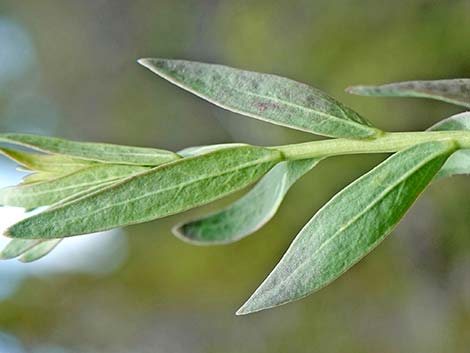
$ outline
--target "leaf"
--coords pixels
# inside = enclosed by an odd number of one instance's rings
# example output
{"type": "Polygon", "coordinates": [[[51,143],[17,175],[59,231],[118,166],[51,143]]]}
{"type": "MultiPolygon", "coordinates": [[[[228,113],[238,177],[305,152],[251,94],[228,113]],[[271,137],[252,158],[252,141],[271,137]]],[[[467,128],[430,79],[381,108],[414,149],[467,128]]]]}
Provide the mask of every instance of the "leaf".
{"type": "Polygon", "coordinates": [[[321,135],[335,137],[364,138],[376,136],[380,131],[372,126],[355,112],[319,90],[302,83],[274,75],[245,71],[225,66],[200,63],[191,61],[148,58],[139,60],[138,62],[166,80],[216,105],[231,111],[247,116],[283,126],[321,135]]]}
{"type": "MultiPolygon", "coordinates": [[[[23,253],[19,260],[26,263],[32,262],[40,259],[50,253],[63,239],[50,239],[52,240],[39,241],[39,243],[32,248],[23,253]]],[[[16,240],[18,239],[13,239],[16,240]]]]}
{"type": "Polygon", "coordinates": [[[442,101],[470,108],[470,79],[451,79],[449,80],[419,81],[411,81],[394,83],[377,86],[357,86],[349,87],[346,91],[349,93],[366,96],[410,97],[427,98],[442,101]]]}
{"type": "Polygon", "coordinates": [[[222,149],[227,148],[233,147],[248,146],[247,144],[235,143],[228,143],[226,144],[222,144],[208,145],[189,147],[184,149],[177,152],[178,155],[182,157],[192,157],[197,156],[218,150],[222,149]]]}
{"type": "Polygon", "coordinates": [[[259,181],[257,185],[240,199],[226,208],[213,214],[175,227],[173,231],[175,235],[187,241],[198,244],[207,245],[236,242],[259,229],[273,217],[282,202],[285,195],[291,186],[302,176],[309,171],[318,163],[320,159],[307,159],[282,162],[277,165],[259,181]]]}
{"type": "Polygon", "coordinates": [[[22,207],[28,209],[33,209],[42,206],[51,205],[77,193],[89,190],[91,188],[105,184],[144,171],[149,170],[149,168],[136,166],[124,165],[98,164],[98,165],[83,169],[59,178],[48,181],[10,187],[0,189],[0,205],[22,207]]]}
{"type": "Polygon", "coordinates": [[[154,166],[169,162],[180,158],[177,154],[168,151],[150,148],[136,147],[118,145],[101,143],[77,142],[56,138],[43,136],[23,134],[13,134],[0,134],[0,142],[9,143],[24,146],[38,151],[75,157],[87,160],[102,162],[120,164],[141,165],[154,166]]]}
{"type": "Polygon", "coordinates": [[[41,172],[43,171],[39,172],[35,172],[27,175],[23,177],[21,183],[18,185],[25,185],[43,182],[51,181],[51,180],[59,178],[63,176],[63,175],[59,173],[41,172]]]}
{"type": "Polygon", "coordinates": [[[212,201],[238,190],[256,181],[282,159],[281,153],[275,150],[251,146],[243,146],[223,149],[199,156],[178,160],[136,175],[118,183],[72,202],[48,210],[19,222],[7,230],[6,235],[16,238],[32,238],[45,239],[63,237],[101,231],[130,224],[145,222],[180,212],[212,201]]]}
{"type": "MultiPolygon", "coordinates": [[[[23,255],[19,260],[23,262],[32,262],[38,260],[51,252],[63,239],[40,240],[34,239],[12,239],[0,254],[0,259],[11,259],[23,255]]],[[[124,179],[124,177],[112,182],[105,182],[93,187],[88,188],[59,201],[55,206],[62,206],[70,202],[78,199],[98,190],[124,179]]]]}
{"type": "Polygon", "coordinates": [[[32,153],[4,148],[0,148],[0,153],[32,171],[39,171],[51,173],[55,173],[61,175],[71,173],[80,169],[92,166],[98,164],[95,162],[73,158],[67,156],[32,153]]]}
{"type": "Polygon", "coordinates": [[[21,256],[20,261],[25,262],[31,262],[39,259],[43,257],[49,253],[59,244],[62,239],[56,239],[41,241],[43,240],[23,239],[12,239],[5,247],[0,254],[0,258],[5,260],[8,259],[12,259],[21,256]]]}
{"type": "Polygon", "coordinates": [[[276,267],[246,303],[237,311],[238,315],[251,313],[297,300],[327,285],[342,274],[378,245],[400,220],[418,196],[426,187],[456,146],[451,142],[427,142],[395,154],[344,189],[329,201],[307,224],[300,232],[276,267]]]}
{"type": "Polygon", "coordinates": [[[41,240],[33,239],[11,239],[8,243],[0,253],[0,259],[10,259],[15,258],[32,248],[41,242],[41,240]]]}
{"type": "MultiPolygon", "coordinates": [[[[470,174],[470,149],[462,149],[453,153],[449,158],[436,176],[436,179],[453,176],[455,175],[470,174]]],[[[450,117],[440,122],[428,129],[431,131],[445,131],[466,130],[470,130],[470,112],[465,112],[450,117]]]]}

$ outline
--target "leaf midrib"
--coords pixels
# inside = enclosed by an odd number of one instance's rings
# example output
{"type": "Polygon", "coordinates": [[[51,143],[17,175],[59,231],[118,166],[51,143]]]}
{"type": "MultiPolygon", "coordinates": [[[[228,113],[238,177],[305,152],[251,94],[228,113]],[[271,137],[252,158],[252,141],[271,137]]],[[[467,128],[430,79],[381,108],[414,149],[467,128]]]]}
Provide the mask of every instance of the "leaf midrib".
{"type": "MultiPolygon", "coordinates": [[[[205,179],[209,179],[219,177],[228,174],[233,173],[234,171],[247,169],[258,164],[260,165],[265,163],[274,161],[272,158],[266,157],[253,162],[248,163],[240,167],[234,168],[226,171],[201,178],[197,178],[185,183],[179,184],[176,186],[160,189],[156,192],[152,192],[130,199],[104,207],[97,209],[90,213],[86,213],[86,216],[90,216],[107,209],[119,206],[127,203],[134,202],[152,195],[167,191],[173,189],[180,189],[186,186],[196,183],[205,179]]],[[[62,227],[65,223],[72,222],[79,217],[69,217],[70,218],[63,218],[60,220],[56,221],[62,227]]],[[[109,187],[97,192],[104,192],[120,185],[125,182],[129,182],[130,178],[125,179],[122,183],[114,184],[109,187]]],[[[44,212],[43,214],[49,213],[58,210],[56,209],[44,212]]],[[[143,218],[146,219],[153,219],[153,216],[148,218],[143,218]]],[[[137,175],[135,177],[139,177],[142,175],[137,175]]],[[[143,173],[150,173],[147,171],[143,173]]],[[[131,222],[126,224],[132,224],[131,222]]],[[[143,222],[139,220],[138,222],[143,222]]]]}
{"type": "MultiPolygon", "coordinates": [[[[227,110],[243,115],[248,116],[268,122],[273,122],[259,115],[240,110],[236,108],[230,107],[222,103],[216,101],[204,94],[197,91],[187,84],[180,80],[176,79],[176,78],[156,69],[157,70],[152,70],[170,82],[188,91],[193,94],[202,98],[215,105],[227,110]]],[[[337,120],[341,122],[346,122],[355,127],[362,127],[366,130],[371,131],[373,136],[376,129],[369,126],[361,124],[349,119],[344,119],[311,109],[309,109],[317,114],[337,120]]],[[[250,94],[258,97],[283,103],[301,109],[308,111],[305,107],[292,103],[291,103],[267,96],[254,93],[250,91],[245,91],[233,87],[229,88],[238,92],[250,94]]],[[[303,127],[295,126],[276,120],[276,124],[287,127],[309,132],[319,133],[316,131],[303,127]]]]}

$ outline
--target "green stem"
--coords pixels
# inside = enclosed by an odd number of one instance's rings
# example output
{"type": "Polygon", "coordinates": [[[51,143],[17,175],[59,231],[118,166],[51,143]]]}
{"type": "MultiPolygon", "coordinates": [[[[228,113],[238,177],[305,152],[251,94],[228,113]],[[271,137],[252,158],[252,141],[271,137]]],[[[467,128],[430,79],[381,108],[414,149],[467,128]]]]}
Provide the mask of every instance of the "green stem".
{"type": "Polygon", "coordinates": [[[285,159],[292,160],[341,155],[350,154],[375,153],[390,153],[399,151],[421,143],[435,141],[454,141],[459,149],[470,148],[470,131],[427,131],[423,132],[410,132],[384,133],[380,136],[374,139],[332,139],[296,144],[273,147],[283,153],[285,159]]]}

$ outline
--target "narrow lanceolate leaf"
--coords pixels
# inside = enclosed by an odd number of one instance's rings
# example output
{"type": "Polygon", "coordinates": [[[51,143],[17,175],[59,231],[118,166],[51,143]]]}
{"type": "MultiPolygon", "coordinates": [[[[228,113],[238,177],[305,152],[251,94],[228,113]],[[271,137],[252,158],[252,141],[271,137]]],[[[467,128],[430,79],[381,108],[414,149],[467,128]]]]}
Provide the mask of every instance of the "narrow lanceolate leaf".
{"type": "Polygon", "coordinates": [[[150,148],[136,147],[99,143],[79,142],[50,137],[25,134],[15,134],[9,133],[7,134],[0,134],[0,142],[14,144],[24,146],[39,151],[69,156],[87,160],[119,164],[142,165],[154,166],[169,162],[178,159],[178,155],[172,152],[168,151],[150,148]]]}
{"type": "Polygon", "coordinates": [[[243,305],[237,314],[246,314],[287,303],[301,298],[327,285],[338,277],[378,245],[394,227],[439,170],[447,158],[456,149],[452,142],[430,142],[415,146],[407,150],[395,154],[344,189],[328,202],[307,224],[298,235],[280,262],[247,302],[243,305]]]}
{"type": "Polygon", "coordinates": [[[372,137],[379,132],[368,122],[353,111],[319,90],[302,83],[274,75],[245,71],[224,66],[180,60],[175,60],[147,58],[138,62],[163,78],[218,106],[243,115],[280,125],[325,136],[337,137],[360,138],[372,137]]]}
{"type": "MultiPolygon", "coordinates": [[[[39,241],[39,243],[32,248],[23,253],[19,259],[22,262],[26,263],[35,261],[40,259],[50,253],[63,239],[50,239],[52,240],[39,241]]],[[[17,238],[13,240],[18,240],[17,238]]]]}
{"type": "Polygon", "coordinates": [[[33,209],[42,206],[50,205],[81,192],[85,192],[92,188],[148,170],[150,168],[136,166],[124,165],[98,164],[98,165],[83,169],[59,178],[48,181],[10,187],[0,189],[0,205],[22,207],[26,209],[33,209]]]}
{"type": "Polygon", "coordinates": [[[49,253],[59,244],[62,239],[41,240],[33,239],[12,239],[5,247],[0,254],[0,258],[5,260],[8,259],[12,259],[21,256],[19,261],[26,262],[31,262],[39,259],[43,257],[49,253]]]}
{"type": "Polygon", "coordinates": [[[52,155],[32,153],[4,148],[0,148],[0,153],[11,159],[29,170],[46,172],[60,174],[64,175],[84,168],[98,164],[96,162],[59,155],[52,155]]]}
{"type": "Polygon", "coordinates": [[[13,225],[5,234],[11,237],[18,238],[35,238],[46,239],[70,236],[101,231],[130,224],[144,222],[177,213],[210,202],[244,187],[256,181],[282,159],[281,153],[275,150],[258,147],[246,146],[223,149],[199,156],[178,160],[136,175],[116,184],[74,201],[52,208],[13,225]]]}
{"type": "Polygon", "coordinates": [[[366,96],[410,97],[414,97],[434,99],[466,107],[470,107],[470,79],[452,79],[448,80],[420,81],[411,81],[387,84],[378,86],[354,86],[347,89],[347,92],[354,94],[366,96]]]}
{"type": "Polygon", "coordinates": [[[173,231],[179,237],[190,242],[204,245],[208,245],[235,242],[259,229],[273,217],[290,187],[302,176],[309,171],[318,163],[319,159],[308,159],[282,162],[277,165],[259,181],[257,185],[244,196],[233,204],[219,212],[175,227],[173,231]]]}
{"type": "Polygon", "coordinates": [[[41,242],[41,240],[31,239],[12,239],[4,248],[0,253],[0,259],[10,259],[15,258],[32,248],[41,242]]]}
{"type": "MultiPolygon", "coordinates": [[[[18,259],[22,262],[32,262],[40,259],[48,254],[57,247],[57,246],[63,239],[40,240],[36,239],[12,239],[0,253],[0,259],[9,259],[22,256],[18,259]]],[[[104,182],[98,185],[88,188],[59,201],[55,206],[62,206],[70,202],[78,199],[119,181],[130,175],[126,175],[123,177],[111,182],[104,182]]],[[[118,166],[121,167],[132,168],[129,166],[118,166]]],[[[137,169],[133,169],[134,173],[137,169]]]]}
{"type": "MultiPolygon", "coordinates": [[[[436,178],[441,178],[453,176],[455,175],[470,174],[470,149],[462,149],[453,153],[449,158],[436,176],[436,178]]],[[[444,120],[429,128],[430,131],[445,131],[466,130],[470,130],[470,112],[460,113],[444,120]]]]}

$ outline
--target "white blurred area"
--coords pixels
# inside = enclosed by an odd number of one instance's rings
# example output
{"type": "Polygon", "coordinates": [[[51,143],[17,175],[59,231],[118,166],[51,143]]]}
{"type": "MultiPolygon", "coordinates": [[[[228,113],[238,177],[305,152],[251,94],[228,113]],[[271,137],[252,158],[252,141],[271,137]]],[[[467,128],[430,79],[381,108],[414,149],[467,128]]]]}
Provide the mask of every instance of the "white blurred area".
{"type": "MultiPolygon", "coordinates": [[[[14,20],[0,16],[0,96],[5,104],[0,107],[0,132],[22,132],[48,134],[53,134],[56,123],[60,116],[59,111],[54,103],[47,97],[43,96],[40,87],[41,75],[40,66],[37,61],[34,44],[27,30],[14,20]],[[19,83],[28,76],[28,84],[25,88],[19,83]]],[[[0,301],[12,295],[26,276],[44,276],[62,272],[77,272],[101,275],[112,271],[125,260],[127,245],[126,238],[119,229],[99,234],[88,235],[70,238],[63,241],[47,256],[33,263],[25,264],[16,260],[0,261],[0,301]]],[[[0,188],[17,184],[24,174],[16,170],[16,165],[0,155],[0,188]]],[[[22,209],[13,207],[0,207],[0,234],[9,226],[27,216],[22,209]]],[[[0,235],[0,245],[1,249],[10,239],[0,235]]],[[[0,353],[3,352],[0,344],[0,353]]]]}
{"type": "MultiPolygon", "coordinates": [[[[16,260],[4,260],[0,262],[0,300],[12,294],[24,278],[32,275],[41,276],[64,272],[77,272],[101,275],[111,272],[122,263],[126,256],[127,242],[121,230],[113,230],[106,232],[69,238],[64,240],[49,254],[40,260],[30,263],[22,263],[16,260]]],[[[18,183],[24,173],[18,172],[14,163],[6,161],[4,157],[0,157],[0,188],[18,183]]],[[[9,226],[28,216],[21,208],[13,207],[0,207],[0,230],[1,234],[9,226]]],[[[0,236],[0,248],[4,246],[10,239],[0,236]]]]}
{"type": "MultiPolygon", "coordinates": [[[[28,31],[18,22],[10,18],[0,16],[0,103],[0,132],[18,132],[54,135],[61,113],[54,101],[45,95],[41,89],[41,68],[37,58],[34,43],[28,31]]],[[[31,276],[52,276],[59,273],[70,272],[86,273],[97,276],[104,275],[113,271],[125,260],[127,253],[127,241],[121,230],[115,230],[107,232],[64,239],[50,254],[35,262],[26,264],[15,260],[0,260],[0,301],[13,296],[24,280],[31,276]]],[[[20,353],[31,352],[66,353],[65,348],[57,346],[37,347],[33,350],[26,350],[23,345],[14,335],[0,329],[0,353],[20,353]]],[[[16,170],[16,165],[0,155],[0,188],[17,184],[25,174],[16,170]]],[[[10,225],[28,216],[21,208],[9,207],[0,207],[0,234],[10,225]]],[[[10,240],[0,235],[0,249],[10,240]]]]}

